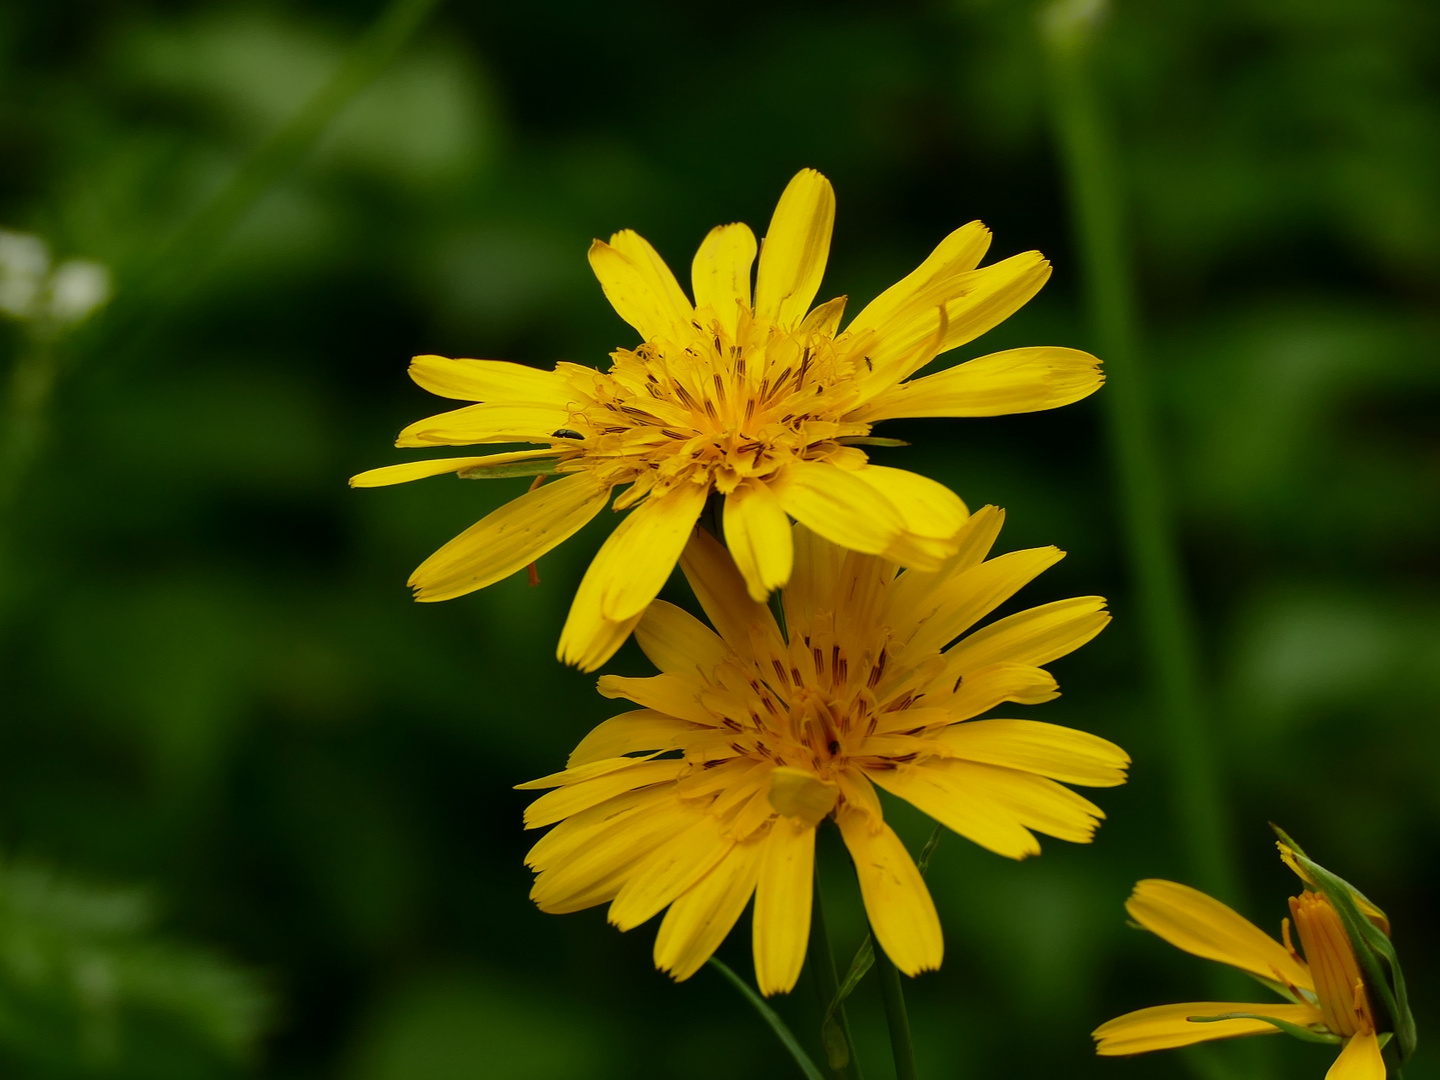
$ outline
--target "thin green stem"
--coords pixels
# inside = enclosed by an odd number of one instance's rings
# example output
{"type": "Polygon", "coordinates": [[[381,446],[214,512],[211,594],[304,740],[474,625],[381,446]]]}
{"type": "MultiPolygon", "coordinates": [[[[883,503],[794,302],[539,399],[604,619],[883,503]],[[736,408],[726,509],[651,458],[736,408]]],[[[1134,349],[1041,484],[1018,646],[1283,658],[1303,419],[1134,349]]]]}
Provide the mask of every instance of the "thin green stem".
{"type": "Polygon", "coordinates": [[[1042,11],[1042,29],[1049,58],[1055,126],[1067,179],[1083,274],[1083,283],[1095,346],[1107,364],[1107,383],[1102,395],[1107,411],[1108,439],[1120,497],[1121,526],[1128,551],[1141,623],[1138,634],[1146,651],[1170,761],[1174,809],[1193,881],[1200,887],[1234,902],[1239,886],[1231,854],[1220,772],[1203,705],[1194,621],[1184,580],[1153,407],[1138,343],[1135,290],[1124,218],[1121,179],[1089,61],[1105,5],[1102,0],[1059,0],[1042,11]]]}
{"type": "Polygon", "coordinates": [[[825,1043],[829,1067],[839,1080],[863,1080],[843,1000],[836,1005],[838,997],[838,978],[825,916],[817,859],[813,891],[811,929],[807,955],[817,986],[817,992],[823,1008],[827,1008],[827,1019],[822,1024],[822,1039],[825,1043]],[[828,1012],[832,1007],[836,1023],[832,1023],[828,1012]]]}
{"type": "Polygon", "coordinates": [[[784,1045],[808,1080],[825,1080],[823,1074],[804,1050],[793,1033],[780,1017],[749,984],[719,959],[712,956],[708,962],[739,991],[757,1011],[784,1045]]]}
{"type": "Polygon", "coordinates": [[[58,373],[58,351],[50,334],[33,333],[27,336],[27,346],[17,358],[11,372],[10,384],[4,402],[4,420],[0,427],[0,524],[0,534],[6,533],[14,518],[14,506],[22,479],[42,439],[45,414],[58,373]]]}
{"type": "MultiPolygon", "coordinates": [[[[882,990],[897,1080],[918,1080],[900,972],[879,944],[874,950],[875,962],[882,990]]],[[[873,926],[870,934],[874,937],[873,926]]]]}

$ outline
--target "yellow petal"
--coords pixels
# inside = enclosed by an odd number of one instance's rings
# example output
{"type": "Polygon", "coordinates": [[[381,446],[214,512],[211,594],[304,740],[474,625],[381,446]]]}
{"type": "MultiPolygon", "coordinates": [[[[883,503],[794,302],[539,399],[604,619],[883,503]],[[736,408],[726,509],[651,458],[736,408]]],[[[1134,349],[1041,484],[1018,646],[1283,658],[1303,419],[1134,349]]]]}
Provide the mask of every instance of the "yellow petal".
{"type": "Polygon", "coordinates": [[[1038,292],[1050,274],[1050,265],[1038,252],[1029,251],[983,268],[937,279],[870,332],[874,340],[856,340],[870,358],[873,370],[864,383],[864,390],[875,396],[916,371],[935,356],[973,340],[1008,318],[1038,292]]]}
{"type": "Polygon", "coordinates": [[[839,793],[838,786],[833,782],[824,781],[810,771],[784,765],[775,767],[770,773],[769,804],[778,813],[800,821],[812,829],[835,807],[839,793]]]}
{"type": "Polygon", "coordinates": [[[745,482],[725,497],[723,524],[728,549],[746,583],[750,598],[763,604],[773,589],[784,586],[789,581],[793,560],[793,547],[790,521],[778,497],[765,483],[758,481],[745,482]]]}
{"type": "Polygon", "coordinates": [[[814,169],[804,169],[792,179],[781,196],[761,249],[755,294],[755,313],[758,321],[772,323],[784,329],[791,329],[803,319],[819,288],[827,260],[835,212],[835,197],[829,181],[814,169]]]}
{"type": "Polygon", "coordinates": [[[618,715],[602,722],[589,732],[574,749],[567,760],[567,769],[601,760],[638,753],[673,750],[682,746],[687,736],[702,729],[695,724],[649,709],[639,709],[618,715]]]}
{"type": "Polygon", "coordinates": [[[1034,347],[1016,349],[981,357],[926,377],[896,386],[875,397],[852,416],[856,421],[871,422],[900,417],[967,417],[1004,415],[1052,409],[1078,401],[1097,390],[1103,382],[1099,359],[1078,350],[1055,347],[1034,347]]]}
{"type": "Polygon", "coordinates": [[[571,861],[582,848],[592,847],[596,841],[615,830],[632,827],[638,822],[651,820],[681,808],[675,799],[673,786],[661,785],[628,792],[569,817],[541,836],[525,856],[525,864],[537,871],[571,861]]]}
{"type": "Polygon", "coordinates": [[[1188,1018],[1194,1016],[1213,1016],[1236,1012],[1249,1012],[1269,1016],[1302,1026],[1319,1022],[1319,1013],[1310,1006],[1285,1003],[1264,1003],[1192,1002],[1147,1008],[1128,1013],[1101,1025],[1091,1035],[1098,1041],[1097,1053],[1104,1056],[1122,1056],[1240,1036],[1278,1033],[1279,1029],[1260,1020],[1236,1019],[1211,1022],[1192,1022],[1188,1018]]]}
{"type": "Polygon", "coordinates": [[[913,860],[894,831],[881,821],[877,830],[870,816],[845,807],[837,817],[845,844],[852,855],[870,925],[881,947],[900,970],[910,976],[939,968],[943,955],[943,936],[932,898],[913,860]]]}
{"type": "Polygon", "coordinates": [[[647,341],[661,336],[672,338],[690,333],[693,309],[669,269],[647,242],[633,232],[625,231],[612,237],[609,245],[596,239],[589,250],[590,264],[607,298],[617,313],[647,341]]]}
{"type": "Polygon", "coordinates": [[[509,576],[566,540],[592,519],[604,507],[610,491],[586,472],[560,478],[522,495],[489,514],[436,551],[417,568],[408,580],[417,600],[426,602],[450,599],[487,586],[509,576]]]}
{"type": "Polygon", "coordinates": [[[935,571],[910,569],[897,577],[889,590],[885,619],[899,638],[907,638],[917,624],[931,612],[931,594],[950,578],[980,564],[992,548],[1004,521],[1005,510],[988,504],[970,516],[950,540],[956,551],[935,571]]]}
{"type": "MultiPolygon", "coordinates": [[[[906,532],[918,536],[945,541],[953,552],[953,539],[969,517],[968,509],[960,498],[945,486],[929,478],[910,471],[875,465],[866,465],[851,473],[880,492],[900,513],[906,532]]],[[[903,565],[907,565],[903,560],[895,559],[903,565]]]]}
{"type": "Polygon", "coordinates": [[[366,488],[391,485],[460,471],[471,468],[539,461],[555,457],[555,451],[546,448],[473,457],[459,457],[410,462],[369,470],[350,478],[350,487],[366,488]]]}
{"type": "Polygon", "coordinates": [[[697,252],[692,265],[692,279],[696,308],[708,307],[733,341],[736,334],[740,309],[751,305],[751,271],[757,251],[756,239],[748,226],[742,223],[716,226],[706,237],[697,252]]]}
{"type": "Polygon", "coordinates": [[[525,402],[564,407],[571,396],[562,376],[553,371],[548,372],[514,362],[441,357],[433,354],[413,357],[409,370],[410,377],[421,387],[438,396],[476,402],[501,401],[513,403],[525,402]]]}
{"type": "Polygon", "coordinates": [[[1326,1074],[1326,1080],[1385,1080],[1386,1069],[1378,1039],[1374,1032],[1361,1032],[1351,1037],[1346,1043],[1339,1057],[1326,1074]]]}
{"type": "Polygon", "coordinates": [[[718,665],[724,661],[728,651],[723,641],[715,632],[684,610],[658,598],[650,604],[635,631],[636,641],[649,659],[663,673],[709,676],[718,665]]]}
{"type": "Polygon", "coordinates": [[[916,653],[939,652],[981,619],[1007,600],[1041,573],[1062,559],[1065,553],[1052,546],[1006,553],[952,577],[934,589],[924,606],[911,610],[916,619],[912,627],[896,627],[896,639],[916,653]]]}
{"type": "Polygon", "coordinates": [[[1314,989],[1308,968],[1295,960],[1279,942],[1224,904],[1189,886],[1159,879],[1139,881],[1125,908],[1135,921],[1174,946],[1192,954],[1224,963],[1267,979],[1307,989],[1314,989]]]}
{"type": "Polygon", "coordinates": [[[957,724],[945,730],[937,739],[951,753],[964,759],[1039,774],[1060,781],[1088,786],[1115,786],[1125,782],[1129,756],[1117,745],[1089,733],[1043,722],[1000,719],[957,724]]]}
{"type": "Polygon", "coordinates": [[[562,660],[592,671],[607,659],[625,638],[615,638],[615,628],[627,624],[632,628],[668,578],[702,510],[707,492],[703,486],[686,483],[662,496],[652,496],[629,513],[602,546],[580,583],[561,636],[559,654],[562,660]],[[595,649],[596,641],[604,641],[609,651],[595,649]]]}
{"type": "Polygon", "coordinates": [[[733,841],[725,838],[716,819],[708,814],[703,816],[693,825],[653,851],[637,864],[611,905],[607,920],[623,931],[631,929],[651,918],[712,869],[731,849],[733,841]]]}
{"type": "Polygon", "coordinates": [[[856,473],[822,461],[797,461],[788,466],[774,487],[785,510],[814,533],[840,547],[875,555],[884,555],[905,531],[904,520],[898,508],[874,486],[857,477],[856,473]]]}
{"type": "MultiPolygon", "coordinates": [[[[978,715],[1005,701],[1023,704],[1040,704],[1058,697],[1058,686],[1053,677],[1043,669],[1029,665],[1009,664],[994,664],[966,674],[947,697],[936,697],[935,701],[956,721],[965,720],[978,715]]],[[[946,679],[941,683],[942,691],[951,687],[946,679]]]]}
{"type": "Polygon", "coordinates": [[[600,694],[608,698],[624,697],[645,707],[700,724],[713,723],[713,717],[701,703],[700,696],[704,688],[698,681],[676,674],[663,674],[644,678],[631,678],[605,674],[598,680],[597,687],[600,694]]]}
{"type": "Polygon", "coordinates": [[[849,333],[859,335],[865,331],[882,329],[914,309],[935,306],[948,290],[944,284],[958,275],[975,269],[989,248],[991,233],[980,221],[972,221],[949,234],[915,270],[879,295],[858,314],[847,329],[849,333]]]}
{"type": "Polygon", "coordinates": [[[535,828],[550,824],[597,805],[611,798],[637,788],[675,779],[687,766],[681,760],[659,760],[645,762],[553,790],[538,798],[526,808],[524,818],[526,828],[535,828]]]}
{"type": "Polygon", "coordinates": [[[759,841],[736,844],[722,861],[688,891],[673,903],[661,924],[654,947],[654,961],[660,970],[668,971],[677,982],[687,979],[703,966],[737,921],[755,888],[762,845],[759,841]]]}
{"type": "Polygon", "coordinates": [[[794,987],[804,962],[811,919],[815,829],[798,820],[782,818],[776,820],[768,836],[764,839],[756,889],[753,916],[753,952],[757,981],[762,995],[788,992],[794,987]]]}
{"type": "Polygon", "coordinates": [[[501,402],[477,404],[426,418],[407,426],[396,439],[396,447],[413,447],[518,442],[553,442],[553,432],[567,426],[570,421],[569,409],[559,405],[501,402]]]}
{"type": "Polygon", "coordinates": [[[751,631],[756,629],[778,651],[781,647],[779,630],[773,616],[765,605],[749,598],[746,585],[725,547],[709,531],[695,530],[681,557],[680,567],[711,624],[732,649],[743,654],[751,652],[751,631]]]}
{"type": "Polygon", "coordinates": [[[1069,653],[1092,639],[1109,623],[1110,617],[1104,610],[1105,600],[1100,597],[1080,597],[1055,602],[1027,610],[997,621],[966,637],[946,653],[947,677],[966,673],[994,663],[1009,663],[1041,666],[1069,653]]]}

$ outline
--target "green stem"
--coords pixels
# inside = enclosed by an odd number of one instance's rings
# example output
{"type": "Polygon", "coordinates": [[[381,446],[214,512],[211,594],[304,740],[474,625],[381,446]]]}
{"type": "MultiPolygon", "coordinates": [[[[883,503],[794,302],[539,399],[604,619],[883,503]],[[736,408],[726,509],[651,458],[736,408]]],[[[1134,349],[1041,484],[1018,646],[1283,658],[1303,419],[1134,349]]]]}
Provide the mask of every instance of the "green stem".
{"type": "Polygon", "coordinates": [[[1123,533],[1130,558],[1141,625],[1137,630],[1150,667],[1170,762],[1172,796],[1191,876],[1199,887],[1234,902],[1239,887],[1230,849],[1220,773],[1202,702],[1195,627],[1184,582],[1154,415],[1139,347],[1134,283],[1124,223],[1121,180],[1091,68],[1090,55],[1105,4],[1091,0],[1059,0],[1042,11],[1042,28],[1050,64],[1054,117],[1068,183],[1094,343],[1107,364],[1107,383],[1102,395],[1107,411],[1108,440],[1120,494],[1123,533]]]}
{"type": "MultiPolygon", "coordinates": [[[[824,1009],[838,998],[838,978],[826,922],[817,859],[813,891],[811,929],[808,947],[808,957],[817,985],[818,995],[824,1009]]],[[[863,1080],[845,1008],[842,1002],[834,1009],[838,1022],[838,1034],[843,1044],[839,1055],[827,1048],[831,1070],[841,1080],[863,1080]],[[845,1057],[843,1063],[838,1062],[838,1057],[845,1057]]],[[[822,1029],[822,1039],[832,1038],[830,1031],[822,1029]]]]}
{"type": "MultiPolygon", "coordinates": [[[[897,1080],[917,1080],[918,1075],[915,1064],[914,1053],[900,973],[876,938],[875,961],[883,994],[885,1010],[894,1060],[897,1080]]],[[[874,937],[873,926],[870,934],[874,937]]]]}
{"type": "Polygon", "coordinates": [[[804,1050],[793,1033],[780,1017],[749,984],[719,959],[712,956],[708,962],[726,978],[752,1005],[774,1032],[792,1056],[807,1080],[824,1080],[823,1074],[804,1050]]]}
{"type": "Polygon", "coordinates": [[[16,517],[13,512],[21,481],[43,437],[44,416],[57,378],[59,353],[51,334],[36,332],[27,336],[28,348],[18,356],[12,369],[10,383],[4,403],[4,419],[0,429],[0,524],[0,533],[6,533],[16,517]]]}

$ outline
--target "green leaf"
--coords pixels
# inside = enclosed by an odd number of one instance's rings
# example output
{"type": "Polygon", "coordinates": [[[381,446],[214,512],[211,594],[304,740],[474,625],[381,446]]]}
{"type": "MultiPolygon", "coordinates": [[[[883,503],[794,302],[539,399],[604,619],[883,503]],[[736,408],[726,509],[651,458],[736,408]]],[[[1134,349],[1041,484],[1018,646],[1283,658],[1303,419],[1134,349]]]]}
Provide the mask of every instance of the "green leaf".
{"type": "Polygon", "coordinates": [[[785,1023],[754,989],[723,962],[712,956],[708,963],[721,973],[749,1002],[771,1028],[790,1053],[808,1080],[825,1080],[823,1075],[785,1023]]]}

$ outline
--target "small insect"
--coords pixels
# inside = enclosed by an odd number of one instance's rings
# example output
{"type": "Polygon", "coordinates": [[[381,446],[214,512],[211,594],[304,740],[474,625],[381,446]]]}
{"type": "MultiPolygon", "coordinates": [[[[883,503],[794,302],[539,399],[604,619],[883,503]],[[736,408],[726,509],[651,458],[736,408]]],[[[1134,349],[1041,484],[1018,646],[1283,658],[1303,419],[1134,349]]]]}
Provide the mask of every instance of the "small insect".
{"type": "Polygon", "coordinates": [[[579,440],[584,440],[584,435],[570,429],[562,428],[552,432],[552,438],[561,438],[579,440]]]}

